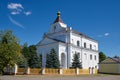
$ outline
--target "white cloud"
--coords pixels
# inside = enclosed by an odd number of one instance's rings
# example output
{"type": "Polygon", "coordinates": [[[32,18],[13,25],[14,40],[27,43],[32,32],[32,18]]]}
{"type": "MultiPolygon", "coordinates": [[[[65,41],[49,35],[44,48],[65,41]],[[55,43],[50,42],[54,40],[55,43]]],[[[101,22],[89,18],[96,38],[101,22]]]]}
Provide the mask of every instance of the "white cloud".
{"type": "Polygon", "coordinates": [[[22,5],[23,4],[15,3],[9,3],[11,4],[7,4],[9,5],[7,6],[9,10],[10,10],[12,15],[20,14],[23,10],[24,9],[22,5]]]}
{"type": "Polygon", "coordinates": [[[20,12],[14,11],[10,13],[13,15],[20,14],[20,12]]]}
{"type": "Polygon", "coordinates": [[[14,20],[11,16],[8,16],[9,20],[15,25],[21,28],[24,28],[24,26],[18,22],[14,20]]]}
{"type": "Polygon", "coordinates": [[[110,33],[105,33],[102,35],[98,35],[98,37],[106,37],[110,35],[110,33]]]}
{"type": "Polygon", "coordinates": [[[98,37],[104,37],[102,35],[98,35],[98,37]]]}
{"type": "Polygon", "coordinates": [[[31,14],[31,13],[32,12],[28,11],[23,13],[27,16],[31,14]]]}
{"type": "Polygon", "coordinates": [[[23,9],[23,8],[22,4],[16,3],[12,3],[8,4],[8,9],[20,9],[18,8],[22,9],[23,9]]]}
{"type": "Polygon", "coordinates": [[[21,13],[27,16],[31,14],[33,12],[27,11],[28,12],[25,11],[23,6],[21,5],[23,4],[17,3],[11,3],[7,5],[7,8],[11,11],[9,12],[13,15],[21,14],[21,13]]]}
{"type": "Polygon", "coordinates": [[[109,33],[105,33],[104,36],[106,36],[106,37],[110,35],[109,33]]]}

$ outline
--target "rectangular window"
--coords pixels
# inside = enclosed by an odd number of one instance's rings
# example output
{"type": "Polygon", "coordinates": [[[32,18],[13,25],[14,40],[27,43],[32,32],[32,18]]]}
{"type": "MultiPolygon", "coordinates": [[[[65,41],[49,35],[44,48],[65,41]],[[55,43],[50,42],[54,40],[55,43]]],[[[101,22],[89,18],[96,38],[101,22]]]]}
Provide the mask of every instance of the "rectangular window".
{"type": "Polygon", "coordinates": [[[72,44],[74,44],[74,40],[72,38],[72,44]]]}
{"type": "Polygon", "coordinates": [[[86,43],[84,43],[84,48],[86,48],[86,43]]]}
{"type": "Polygon", "coordinates": [[[80,42],[78,40],[77,42],[77,46],[80,46],[80,42]]]}
{"type": "Polygon", "coordinates": [[[95,58],[96,61],[96,55],[94,56],[95,58]]]}
{"type": "Polygon", "coordinates": [[[90,43],[90,49],[92,49],[92,45],[90,43]]]}
{"type": "Polygon", "coordinates": [[[90,60],[92,60],[92,55],[90,55],[90,60]]]}
{"type": "Polygon", "coordinates": [[[87,59],[87,54],[85,53],[84,53],[86,61],[87,59]]]}

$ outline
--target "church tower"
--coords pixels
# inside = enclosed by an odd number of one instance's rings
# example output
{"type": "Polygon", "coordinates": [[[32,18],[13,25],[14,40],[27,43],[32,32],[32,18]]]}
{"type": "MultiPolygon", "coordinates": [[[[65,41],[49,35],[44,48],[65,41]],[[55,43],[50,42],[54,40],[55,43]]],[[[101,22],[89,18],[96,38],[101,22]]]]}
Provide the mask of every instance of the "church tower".
{"type": "Polygon", "coordinates": [[[61,14],[59,10],[57,13],[57,18],[55,20],[51,25],[49,32],[50,33],[58,32],[62,30],[67,28],[67,25],[63,22],[61,18],[61,14]]]}

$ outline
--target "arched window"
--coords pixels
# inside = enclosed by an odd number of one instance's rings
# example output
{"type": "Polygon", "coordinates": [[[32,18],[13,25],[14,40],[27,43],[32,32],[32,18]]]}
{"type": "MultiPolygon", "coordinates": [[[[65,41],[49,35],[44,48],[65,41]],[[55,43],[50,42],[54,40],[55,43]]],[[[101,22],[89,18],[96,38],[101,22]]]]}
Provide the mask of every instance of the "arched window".
{"type": "Polygon", "coordinates": [[[65,68],[66,63],[65,54],[66,53],[62,53],[61,56],[61,68],[65,68]]]}
{"type": "Polygon", "coordinates": [[[84,44],[84,48],[86,48],[86,41],[84,44]]]}
{"type": "Polygon", "coordinates": [[[92,45],[90,43],[90,49],[92,49],[92,45]]]}
{"type": "Polygon", "coordinates": [[[80,46],[80,42],[78,40],[77,42],[77,46],[80,46]]]}

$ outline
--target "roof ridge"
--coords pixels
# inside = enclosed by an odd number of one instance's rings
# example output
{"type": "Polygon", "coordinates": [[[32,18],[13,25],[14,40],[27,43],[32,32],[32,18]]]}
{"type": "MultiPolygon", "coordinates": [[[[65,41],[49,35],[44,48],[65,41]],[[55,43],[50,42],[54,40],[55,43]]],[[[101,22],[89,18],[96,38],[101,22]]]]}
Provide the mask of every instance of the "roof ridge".
{"type": "Polygon", "coordinates": [[[107,57],[118,63],[120,63],[120,59],[116,58],[107,57]]]}

